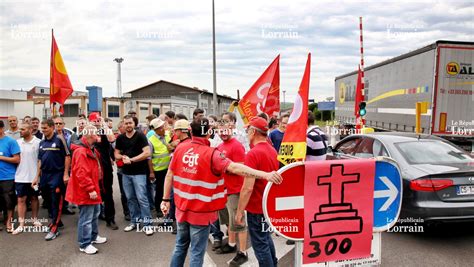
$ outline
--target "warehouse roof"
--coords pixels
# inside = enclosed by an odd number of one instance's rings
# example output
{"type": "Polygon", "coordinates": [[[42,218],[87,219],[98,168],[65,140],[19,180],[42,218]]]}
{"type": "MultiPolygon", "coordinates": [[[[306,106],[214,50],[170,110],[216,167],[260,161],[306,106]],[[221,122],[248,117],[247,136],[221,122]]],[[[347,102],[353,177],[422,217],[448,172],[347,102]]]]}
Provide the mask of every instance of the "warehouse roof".
{"type": "MultiPolygon", "coordinates": [[[[164,80],[159,80],[143,86],[136,89],[134,89],[126,93],[132,93],[150,86],[153,85],[160,83],[166,83],[178,86],[191,90],[195,91],[198,93],[202,93],[210,95],[214,94],[205,89],[200,89],[196,87],[191,87],[175,83],[164,80]]],[[[227,95],[225,95],[217,94],[218,97],[226,98],[232,100],[237,100],[227,95]]]]}

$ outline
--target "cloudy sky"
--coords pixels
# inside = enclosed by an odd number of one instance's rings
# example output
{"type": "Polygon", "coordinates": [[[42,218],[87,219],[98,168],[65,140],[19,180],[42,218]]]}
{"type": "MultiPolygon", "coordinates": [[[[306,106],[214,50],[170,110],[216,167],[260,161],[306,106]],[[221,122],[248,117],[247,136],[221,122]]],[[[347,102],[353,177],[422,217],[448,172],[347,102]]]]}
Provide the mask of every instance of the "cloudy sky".
{"type": "MultiPolygon", "coordinates": [[[[85,86],[94,85],[103,87],[104,96],[116,96],[116,64],[112,59],[123,56],[122,73],[123,92],[125,92],[161,79],[212,91],[212,29],[211,0],[192,1],[144,0],[127,1],[123,0],[94,1],[56,0],[1,0],[0,8],[0,89],[29,89],[36,85],[49,87],[49,71],[52,27],[71,80],[75,90],[85,91],[85,86]]],[[[236,96],[236,89],[240,89],[243,95],[277,55],[281,53],[281,89],[286,90],[287,102],[292,100],[300,83],[308,51],[312,53],[310,97],[320,100],[334,95],[334,77],[355,70],[360,59],[358,17],[364,16],[365,60],[367,66],[427,45],[441,39],[464,41],[474,41],[474,2],[470,1],[360,1],[301,1],[297,0],[239,1],[216,0],[217,80],[218,93],[236,96]]]]}

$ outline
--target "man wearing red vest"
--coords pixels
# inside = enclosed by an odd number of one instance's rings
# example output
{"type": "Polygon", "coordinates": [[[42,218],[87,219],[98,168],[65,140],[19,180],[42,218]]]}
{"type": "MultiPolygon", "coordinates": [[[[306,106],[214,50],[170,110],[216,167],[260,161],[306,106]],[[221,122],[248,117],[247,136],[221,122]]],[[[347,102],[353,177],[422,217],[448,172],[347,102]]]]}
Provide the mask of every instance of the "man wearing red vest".
{"type": "Polygon", "coordinates": [[[208,118],[197,118],[191,124],[192,142],[179,145],[176,149],[165,180],[164,194],[161,208],[163,213],[167,214],[170,207],[170,190],[173,185],[178,231],[175,247],[170,266],[183,266],[189,245],[191,244],[190,267],[202,266],[207,244],[208,236],[210,232],[210,225],[217,220],[217,211],[223,209],[226,203],[226,191],[224,180],[221,175],[227,172],[242,176],[268,180],[279,184],[283,178],[277,173],[259,171],[241,164],[232,162],[216,149],[210,147],[208,139],[211,134],[208,118]]]}

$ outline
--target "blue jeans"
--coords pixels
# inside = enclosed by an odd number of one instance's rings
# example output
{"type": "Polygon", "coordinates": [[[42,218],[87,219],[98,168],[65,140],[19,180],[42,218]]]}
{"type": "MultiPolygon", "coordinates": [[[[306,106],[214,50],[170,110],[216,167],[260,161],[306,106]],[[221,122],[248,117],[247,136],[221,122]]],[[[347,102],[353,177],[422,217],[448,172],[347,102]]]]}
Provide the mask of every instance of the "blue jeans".
{"type": "Polygon", "coordinates": [[[145,174],[141,175],[132,175],[122,174],[122,179],[123,186],[127,199],[128,206],[130,211],[131,219],[131,223],[138,223],[142,222],[143,226],[147,226],[151,225],[151,213],[148,199],[147,194],[147,178],[145,174]]]}
{"type": "Polygon", "coordinates": [[[259,266],[271,267],[276,266],[278,261],[276,255],[274,244],[271,236],[271,232],[261,230],[268,229],[268,226],[263,215],[264,214],[254,214],[247,212],[248,231],[250,235],[251,243],[257,259],[259,263],[259,266]]]}
{"type": "MultiPolygon", "coordinates": [[[[155,205],[155,185],[151,183],[149,179],[148,178],[146,179],[147,185],[147,198],[149,202],[150,210],[156,208],[155,205]]],[[[161,201],[160,202],[161,204],[161,201]]]]}
{"type": "Polygon", "coordinates": [[[211,226],[210,232],[214,239],[215,240],[223,241],[222,240],[224,236],[224,234],[220,229],[220,222],[218,218],[211,226]]]}
{"type": "Polygon", "coordinates": [[[173,267],[182,267],[184,264],[188,249],[190,244],[191,246],[190,255],[191,253],[190,262],[190,267],[199,267],[203,266],[204,256],[206,251],[209,233],[210,233],[210,225],[204,226],[196,225],[192,225],[186,222],[177,222],[177,234],[175,247],[172,258],[170,266],[173,267]]]}
{"type": "Polygon", "coordinates": [[[84,248],[91,244],[93,240],[97,239],[98,231],[98,219],[100,212],[100,207],[99,203],[94,205],[79,205],[79,209],[78,232],[78,240],[80,248],[84,248]]]}

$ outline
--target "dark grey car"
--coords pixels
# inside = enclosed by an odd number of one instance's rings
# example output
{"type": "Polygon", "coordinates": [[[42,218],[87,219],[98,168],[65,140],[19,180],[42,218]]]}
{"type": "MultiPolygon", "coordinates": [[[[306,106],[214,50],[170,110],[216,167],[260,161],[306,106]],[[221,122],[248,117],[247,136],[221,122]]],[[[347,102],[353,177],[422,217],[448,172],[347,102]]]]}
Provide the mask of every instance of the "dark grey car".
{"type": "Polygon", "coordinates": [[[412,133],[387,132],[383,133],[376,133],[356,135],[352,135],[340,141],[333,149],[333,157],[368,158],[380,156],[392,157],[399,165],[403,180],[403,198],[400,218],[422,219],[426,222],[445,221],[474,221],[474,158],[462,149],[445,140],[435,136],[421,135],[419,139],[417,135],[412,133]]]}

